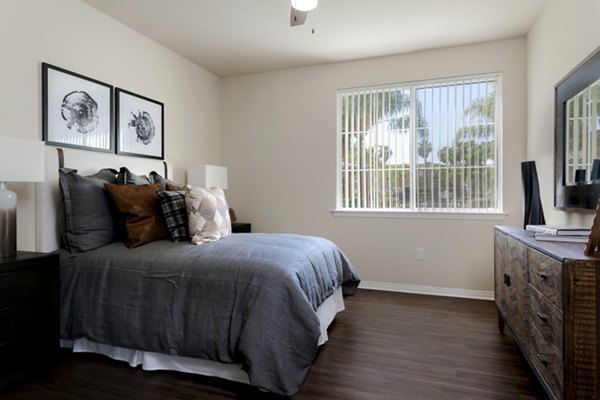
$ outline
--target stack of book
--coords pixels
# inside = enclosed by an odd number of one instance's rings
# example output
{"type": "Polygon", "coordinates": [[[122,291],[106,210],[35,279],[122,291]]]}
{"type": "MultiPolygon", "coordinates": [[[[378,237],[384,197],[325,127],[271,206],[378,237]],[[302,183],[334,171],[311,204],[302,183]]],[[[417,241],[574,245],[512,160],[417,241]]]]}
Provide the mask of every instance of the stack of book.
{"type": "Polygon", "coordinates": [[[546,241],[574,242],[577,243],[587,243],[590,232],[590,228],[587,227],[577,226],[536,225],[527,225],[526,230],[534,232],[535,240],[546,241]]]}

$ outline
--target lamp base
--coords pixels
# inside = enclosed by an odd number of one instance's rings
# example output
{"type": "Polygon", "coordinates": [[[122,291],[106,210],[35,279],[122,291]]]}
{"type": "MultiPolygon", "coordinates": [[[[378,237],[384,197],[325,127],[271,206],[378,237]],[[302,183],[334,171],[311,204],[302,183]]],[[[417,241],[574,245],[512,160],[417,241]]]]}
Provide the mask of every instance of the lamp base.
{"type": "Polygon", "coordinates": [[[17,203],[17,197],[15,193],[7,189],[6,183],[0,181],[0,258],[13,257],[17,255],[16,244],[16,225],[17,203]]]}

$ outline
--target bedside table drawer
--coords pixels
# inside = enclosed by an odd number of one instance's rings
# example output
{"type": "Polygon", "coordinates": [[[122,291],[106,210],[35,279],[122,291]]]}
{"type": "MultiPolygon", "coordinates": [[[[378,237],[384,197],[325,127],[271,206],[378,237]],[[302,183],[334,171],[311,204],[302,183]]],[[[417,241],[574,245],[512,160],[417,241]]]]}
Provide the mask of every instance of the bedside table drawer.
{"type": "Polygon", "coordinates": [[[54,326],[50,323],[57,317],[56,313],[50,308],[48,302],[35,301],[33,302],[23,302],[6,307],[0,309],[0,343],[24,336],[41,337],[47,336],[52,334],[51,330],[54,326]]]}
{"type": "Polygon", "coordinates": [[[15,257],[0,258],[0,391],[9,386],[25,379],[35,373],[47,368],[55,362],[59,352],[59,273],[59,255],[55,253],[18,252],[15,257]]]}
{"type": "Polygon", "coordinates": [[[47,339],[41,340],[36,337],[25,336],[6,341],[0,343],[0,370],[0,375],[11,374],[23,368],[36,369],[45,364],[58,354],[50,354],[47,339]],[[39,360],[39,366],[35,364],[35,360],[39,360]]]}
{"type": "Polygon", "coordinates": [[[39,268],[29,268],[4,272],[0,269],[0,304],[5,305],[13,304],[23,300],[45,295],[56,289],[53,285],[52,270],[39,268]]]}

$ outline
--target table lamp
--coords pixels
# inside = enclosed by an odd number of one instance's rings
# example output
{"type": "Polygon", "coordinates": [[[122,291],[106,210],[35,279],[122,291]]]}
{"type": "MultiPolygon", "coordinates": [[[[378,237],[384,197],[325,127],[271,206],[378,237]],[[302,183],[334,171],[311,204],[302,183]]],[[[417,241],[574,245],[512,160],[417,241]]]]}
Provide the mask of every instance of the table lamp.
{"type": "Polygon", "coordinates": [[[227,181],[228,179],[226,167],[210,165],[196,165],[188,167],[188,184],[204,188],[218,187],[222,189],[227,189],[227,181]]]}
{"type": "MultiPolygon", "coordinates": [[[[227,167],[210,165],[195,165],[188,167],[188,184],[192,186],[196,186],[204,188],[218,187],[224,190],[227,189],[228,183],[227,167]]],[[[234,210],[229,208],[230,217],[232,223],[236,223],[237,219],[234,210]]]]}
{"type": "Polygon", "coordinates": [[[7,189],[7,182],[43,182],[45,178],[44,168],[45,164],[44,151],[44,141],[21,139],[10,137],[0,136],[0,258],[13,257],[17,254],[16,245],[17,215],[17,194],[7,189]]]}

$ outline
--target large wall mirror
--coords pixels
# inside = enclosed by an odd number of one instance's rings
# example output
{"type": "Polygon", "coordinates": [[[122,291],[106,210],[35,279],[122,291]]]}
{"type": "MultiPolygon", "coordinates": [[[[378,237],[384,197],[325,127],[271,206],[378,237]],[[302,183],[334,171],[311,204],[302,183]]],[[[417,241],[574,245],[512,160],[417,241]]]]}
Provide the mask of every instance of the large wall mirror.
{"type": "Polygon", "coordinates": [[[600,47],[555,86],[555,207],[563,209],[595,209],[600,197],[600,47]]]}

